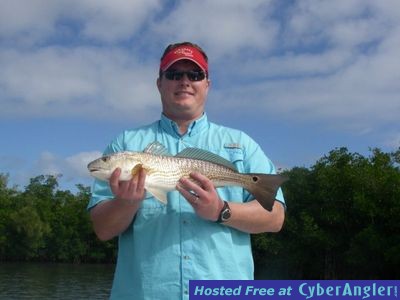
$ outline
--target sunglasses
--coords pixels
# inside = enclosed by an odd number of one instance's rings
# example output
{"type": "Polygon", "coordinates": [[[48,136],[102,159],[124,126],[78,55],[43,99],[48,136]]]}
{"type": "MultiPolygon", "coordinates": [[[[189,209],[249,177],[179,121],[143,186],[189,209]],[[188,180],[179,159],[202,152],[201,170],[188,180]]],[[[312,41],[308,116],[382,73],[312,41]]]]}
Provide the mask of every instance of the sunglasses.
{"type": "Polygon", "coordinates": [[[189,80],[192,81],[202,81],[206,76],[205,72],[201,70],[199,71],[193,71],[195,70],[189,71],[180,71],[172,70],[168,70],[164,72],[165,76],[168,80],[173,80],[178,81],[182,79],[185,74],[186,74],[189,80]]]}

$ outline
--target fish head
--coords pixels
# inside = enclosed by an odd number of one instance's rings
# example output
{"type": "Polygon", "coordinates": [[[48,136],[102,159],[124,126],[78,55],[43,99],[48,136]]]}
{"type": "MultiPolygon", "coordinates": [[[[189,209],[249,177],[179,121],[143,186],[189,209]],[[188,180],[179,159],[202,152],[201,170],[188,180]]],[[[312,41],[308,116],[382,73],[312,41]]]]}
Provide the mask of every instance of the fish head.
{"type": "Polygon", "coordinates": [[[107,182],[116,168],[120,168],[121,172],[119,180],[124,181],[130,180],[132,177],[132,171],[136,169],[141,165],[141,161],[133,155],[129,155],[126,153],[123,152],[119,153],[114,153],[109,155],[105,155],[89,163],[87,167],[91,175],[96,178],[107,182]]]}

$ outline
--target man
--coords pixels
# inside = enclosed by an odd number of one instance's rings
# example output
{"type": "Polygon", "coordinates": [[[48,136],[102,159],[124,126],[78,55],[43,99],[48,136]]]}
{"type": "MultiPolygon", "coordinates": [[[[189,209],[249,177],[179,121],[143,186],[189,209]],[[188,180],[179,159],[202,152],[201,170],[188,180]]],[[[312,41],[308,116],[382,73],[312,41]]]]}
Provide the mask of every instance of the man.
{"type": "MultiPolygon", "coordinates": [[[[144,189],[146,174],[143,170],[129,182],[119,182],[120,169],[115,169],[108,183],[95,181],[92,198],[88,206],[95,231],[100,239],[107,240],[119,235],[119,247],[118,258],[111,299],[188,299],[189,279],[253,279],[253,263],[249,233],[276,232],[281,229],[284,219],[283,195],[279,189],[272,211],[267,211],[245,190],[239,187],[227,187],[216,190],[209,179],[198,173],[191,173],[193,181],[181,178],[176,191],[169,193],[167,205],[163,205],[144,189]]],[[[105,153],[124,151],[142,151],[150,142],[159,141],[174,155],[188,147],[205,149],[221,156],[234,163],[240,172],[253,173],[275,173],[275,168],[257,144],[244,133],[209,122],[204,111],[207,96],[210,85],[207,56],[201,48],[194,44],[185,42],[168,46],[162,57],[157,85],[163,109],[161,119],[147,126],[123,132],[106,148],[105,153]]]]}

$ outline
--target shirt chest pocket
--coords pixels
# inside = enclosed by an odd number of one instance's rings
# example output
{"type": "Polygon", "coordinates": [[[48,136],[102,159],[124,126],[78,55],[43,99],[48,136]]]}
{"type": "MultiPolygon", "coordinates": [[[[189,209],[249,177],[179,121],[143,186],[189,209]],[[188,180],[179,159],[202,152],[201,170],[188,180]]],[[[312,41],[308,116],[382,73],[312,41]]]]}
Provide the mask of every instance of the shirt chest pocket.
{"type": "Polygon", "coordinates": [[[238,172],[243,173],[244,171],[244,154],[242,149],[240,148],[233,148],[225,147],[218,152],[214,152],[223,158],[231,162],[236,168],[238,172]]]}
{"type": "Polygon", "coordinates": [[[150,222],[156,218],[161,214],[162,214],[165,208],[165,205],[163,204],[155,198],[148,192],[146,192],[145,198],[142,202],[140,207],[137,212],[135,218],[135,224],[138,225],[150,222]]]}

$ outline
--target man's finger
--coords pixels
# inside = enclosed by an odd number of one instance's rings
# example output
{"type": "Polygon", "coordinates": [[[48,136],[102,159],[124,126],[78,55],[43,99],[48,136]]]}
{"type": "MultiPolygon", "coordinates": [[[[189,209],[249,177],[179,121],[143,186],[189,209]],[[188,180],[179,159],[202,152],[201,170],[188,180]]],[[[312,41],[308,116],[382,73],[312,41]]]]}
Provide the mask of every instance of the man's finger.
{"type": "Polygon", "coordinates": [[[203,196],[204,191],[202,187],[200,186],[198,182],[195,182],[189,179],[185,178],[181,178],[179,182],[182,188],[186,189],[188,191],[192,191],[198,195],[203,196]]]}
{"type": "Polygon", "coordinates": [[[192,172],[190,175],[190,177],[194,180],[199,183],[199,184],[203,189],[208,191],[214,187],[213,183],[209,179],[209,178],[205,176],[200,173],[196,172],[192,172]]]}
{"type": "Polygon", "coordinates": [[[146,176],[147,175],[145,169],[141,168],[141,169],[138,175],[137,190],[138,193],[144,193],[144,189],[146,176]]]}
{"type": "Polygon", "coordinates": [[[199,199],[199,196],[194,193],[187,190],[179,183],[178,183],[176,187],[176,188],[188,202],[192,205],[198,204],[197,203],[199,199]]]}
{"type": "Polygon", "coordinates": [[[119,182],[119,178],[121,173],[121,169],[120,168],[116,168],[111,175],[111,176],[109,180],[110,187],[113,193],[116,194],[114,193],[118,190],[119,182]]]}

